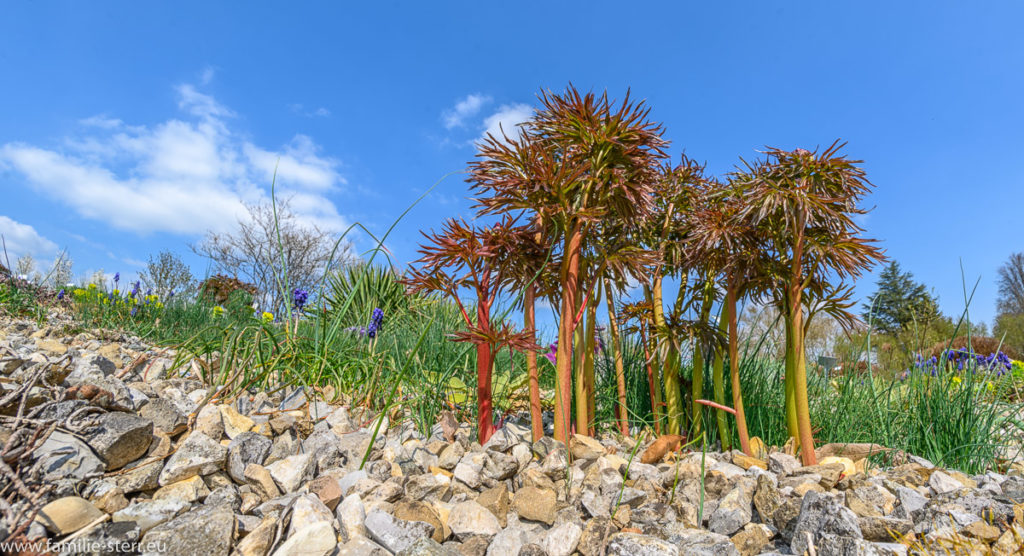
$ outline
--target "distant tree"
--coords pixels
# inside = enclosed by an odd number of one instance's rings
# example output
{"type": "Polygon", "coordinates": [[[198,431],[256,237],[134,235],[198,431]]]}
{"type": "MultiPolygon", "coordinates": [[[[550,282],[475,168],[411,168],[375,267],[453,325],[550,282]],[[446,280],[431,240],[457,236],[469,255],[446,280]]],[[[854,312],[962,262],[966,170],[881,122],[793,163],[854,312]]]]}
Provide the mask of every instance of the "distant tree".
{"type": "Polygon", "coordinates": [[[38,273],[36,269],[36,261],[30,253],[26,253],[17,259],[15,266],[15,274],[20,277],[23,277],[24,279],[33,280],[38,277],[38,273]]]}
{"type": "Polygon", "coordinates": [[[994,335],[996,339],[1002,340],[1005,345],[1019,352],[1024,352],[1024,313],[1004,313],[997,316],[994,328],[994,335]]]}
{"type": "Polygon", "coordinates": [[[877,283],[877,290],[864,304],[863,318],[877,330],[884,333],[895,335],[915,327],[926,328],[941,318],[936,297],[927,289],[925,285],[914,280],[912,273],[902,271],[898,262],[892,261],[882,270],[877,283]]]}
{"type": "Polygon", "coordinates": [[[146,268],[140,274],[141,281],[157,295],[165,299],[172,292],[180,292],[194,288],[196,282],[188,265],[184,263],[178,255],[168,250],[163,250],[155,258],[150,254],[146,268]]]}
{"type": "Polygon", "coordinates": [[[304,221],[288,207],[288,201],[278,201],[276,216],[272,203],[246,205],[248,216],[239,219],[235,232],[208,232],[201,242],[190,247],[196,254],[209,258],[214,264],[214,272],[241,279],[255,285],[258,291],[257,298],[262,309],[277,314],[283,312],[291,302],[292,294],[284,288],[313,291],[326,272],[340,268],[353,260],[350,244],[342,242],[334,252],[335,242],[332,234],[315,225],[304,221]]]}
{"type": "Polygon", "coordinates": [[[999,314],[1024,314],[1024,252],[1012,253],[1008,260],[999,269],[997,308],[999,314]]]}
{"type": "Polygon", "coordinates": [[[73,261],[64,249],[54,262],[52,267],[48,274],[48,283],[53,289],[58,290],[67,286],[73,280],[73,261]]]}

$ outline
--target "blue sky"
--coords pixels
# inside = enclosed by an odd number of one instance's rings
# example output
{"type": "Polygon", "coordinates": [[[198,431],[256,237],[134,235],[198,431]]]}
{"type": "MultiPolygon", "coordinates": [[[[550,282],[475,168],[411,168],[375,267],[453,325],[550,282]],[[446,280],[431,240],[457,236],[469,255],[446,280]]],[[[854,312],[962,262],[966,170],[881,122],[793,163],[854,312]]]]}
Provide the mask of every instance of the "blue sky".
{"type": "MultiPolygon", "coordinates": [[[[764,145],[813,148],[843,138],[877,187],[865,225],[895,259],[936,291],[947,314],[962,310],[961,260],[969,282],[982,277],[971,316],[992,322],[997,267],[1013,252],[1024,250],[1019,207],[1024,184],[1024,62],[1024,3],[862,2],[848,8],[829,3],[702,3],[539,2],[501,5],[473,2],[426,3],[240,2],[25,2],[7,4],[0,26],[0,229],[14,253],[29,251],[45,261],[67,246],[79,275],[97,269],[133,274],[148,255],[168,247],[184,254],[205,230],[231,226],[242,200],[266,199],[274,161],[281,160],[279,184],[303,216],[333,229],[358,221],[381,233],[412,200],[447,173],[462,170],[473,155],[473,141],[499,122],[509,125],[527,116],[540,88],[562,89],[568,82],[621,97],[627,88],[652,105],[652,117],[665,123],[674,155],[684,151],[720,174],[764,145]]],[[[448,178],[400,224],[388,245],[400,263],[412,260],[421,229],[438,226],[443,217],[468,214],[465,183],[459,175],[448,178]]],[[[874,289],[872,275],[858,286],[864,296],[874,289]]],[[[187,257],[201,275],[203,261],[187,257]]]]}

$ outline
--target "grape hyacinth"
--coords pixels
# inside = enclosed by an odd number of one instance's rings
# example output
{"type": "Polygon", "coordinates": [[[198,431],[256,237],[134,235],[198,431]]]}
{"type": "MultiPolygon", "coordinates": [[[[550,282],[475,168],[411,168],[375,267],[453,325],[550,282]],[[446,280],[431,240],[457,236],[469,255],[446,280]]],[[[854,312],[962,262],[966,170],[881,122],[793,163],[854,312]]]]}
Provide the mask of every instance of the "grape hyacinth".
{"type": "Polygon", "coordinates": [[[62,289],[58,292],[57,299],[59,300],[63,300],[65,295],[65,291],[66,290],[62,289]]]}
{"type": "Polygon", "coordinates": [[[372,314],[370,324],[367,328],[367,337],[373,339],[381,328],[383,322],[384,314],[381,308],[375,308],[372,314]]]}
{"type": "Polygon", "coordinates": [[[293,293],[293,304],[296,310],[302,311],[304,306],[307,302],[308,298],[308,292],[304,290],[296,288],[293,293]]]}
{"type": "Polygon", "coordinates": [[[114,276],[114,281],[115,285],[118,284],[118,283],[120,279],[120,274],[118,271],[114,276]]]}

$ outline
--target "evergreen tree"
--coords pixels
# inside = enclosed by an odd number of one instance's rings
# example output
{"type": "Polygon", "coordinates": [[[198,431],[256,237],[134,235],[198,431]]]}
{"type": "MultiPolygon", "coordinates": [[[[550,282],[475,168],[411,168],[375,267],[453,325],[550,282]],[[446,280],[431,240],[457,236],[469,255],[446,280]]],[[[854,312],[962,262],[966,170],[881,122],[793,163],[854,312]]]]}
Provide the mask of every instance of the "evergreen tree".
{"type": "Polygon", "coordinates": [[[864,306],[863,318],[878,331],[889,334],[897,334],[915,327],[924,328],[941,318],[938,308],[938,300],[922,283],[916,282],[909,271],[903,272],[898,262],[893,261],[882,270],[877,283],[877,291],[869,297],[864,306]]]}

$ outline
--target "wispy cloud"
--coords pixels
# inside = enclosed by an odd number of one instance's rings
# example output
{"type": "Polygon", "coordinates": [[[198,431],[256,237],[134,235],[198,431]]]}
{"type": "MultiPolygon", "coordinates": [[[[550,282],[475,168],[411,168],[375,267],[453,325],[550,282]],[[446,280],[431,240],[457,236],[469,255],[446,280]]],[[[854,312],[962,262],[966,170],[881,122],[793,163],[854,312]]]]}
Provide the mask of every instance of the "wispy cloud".
{"type": "Polygon", "coordinates": [[[200,75],[200,84],[204,86],[209,84],[213,81],[216,72],[215,68],[211,66],[206,66],[203,70],[200,75]]]}
{"type": "Polygon", "coordinates": [[[32,226],[18,222],[6,216],[0,215],[0,234],[3,238],[3,244],[12,263],[18,257],[25,254],[31,254],[37,258],[41,255],[55,252],[57,248],[56,244],[39,234],[32,226]]]}
{"type": "Polygon", "coordinates": [[[518,125],[530,119],[534,113],[534,108],[526,104],[506,104],[499,107],[497,111],[484,119],[484,131],[480,139],[486,138],[488,134],[500,139],[504,135],[511,137],[517,137],[520,132],[518,125]]]}
{"type": "Polygon", "coordinates": [[[293,112],[307,118],[326,118],[331,115],[331,111],[324,107],[319,107],[315,109],[308,109],[302,104],[299,103],[289,104],[289,109],[293,112]]]}
{"type": "Polygon", "coordinates": [[[451,129],[465,126],[466,120],[476,116],[485,105],[491,102],[491,97],[480,94],[471,94],[457,102],[453,108],[448,109],[443,112],[442,117],[443,122],[446,129],[451,129]]]}
{"type": "Polygon", "coordinates": [[[69,206],[82,217],[107,223],[110,227],[142,233],[165,232],[193,235],[209,229],[221,230],[231,226],[246,213],[243,203],[268,199],[271,176],[277,166],[278,195],[298,199],[292,205],[299,215],[334,230],[344,227],[344,221],[326,195],[345,183],[338,171],[338,160],[324,156],[311,138],[299,134],[277,149],[258,146],[230,128],[234,112],[191,84],[177,86],[178,106],[186,116],[150,126],[129,126],[107,115],[83,119],[81,134],[63,139],[60,149],[15,142],[0,146],[0,170],[7,169],[21,175],[30,187],[69,206]]]}

